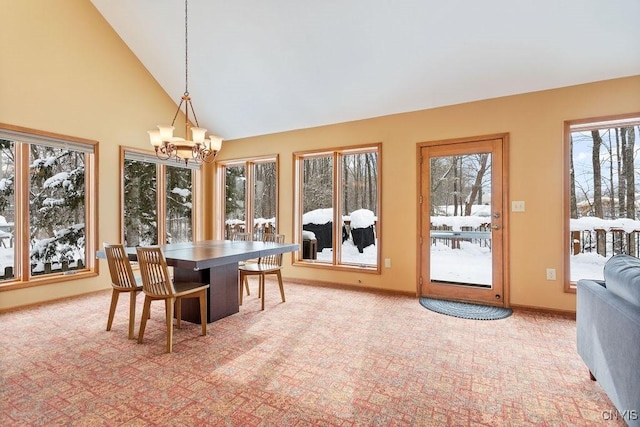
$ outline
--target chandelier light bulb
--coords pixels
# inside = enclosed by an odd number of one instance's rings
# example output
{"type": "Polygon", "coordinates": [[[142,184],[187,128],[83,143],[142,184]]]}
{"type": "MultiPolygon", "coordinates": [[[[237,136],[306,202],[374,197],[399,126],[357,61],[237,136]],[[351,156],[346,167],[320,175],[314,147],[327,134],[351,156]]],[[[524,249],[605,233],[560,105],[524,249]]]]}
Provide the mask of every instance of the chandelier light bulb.
{"type": "Polygon", "coordinates": [[[210,148],[211,150],[216,152],[220,150],[221,149],[222,141],[223,140],[220,136],[214,135],[210,135],[210,148]]]}
{"type": "Polygon", "coordinates": [[[160,135],[160,131],[158,130],[150,130],[146,132],[149,134],[150,141],[153,147],[158,147],[163,144],[162,143],[162,139],[160,135]]]}
{"type": "Polygon", "coordinates": [[[171,139],[173,136],[174,126],[162,125],[158,125],[159,133],[160,131],[160,136],[163,141],[167,141],[171,139]]]}
{"type": "Polygon", "coordinates": [[[193,142],[196,144],[201,144],[204,142],[207,129],[202,128],[198,127],[192,127],[191,130],[193,142]]]}

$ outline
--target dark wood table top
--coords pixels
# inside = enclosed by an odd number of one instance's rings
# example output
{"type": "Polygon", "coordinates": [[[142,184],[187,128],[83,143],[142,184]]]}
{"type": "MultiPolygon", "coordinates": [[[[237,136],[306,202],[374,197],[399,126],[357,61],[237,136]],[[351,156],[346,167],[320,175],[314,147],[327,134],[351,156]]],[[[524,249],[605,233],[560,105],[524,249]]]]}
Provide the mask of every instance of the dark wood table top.
{"type": "MultiPolygon", "coordinates": [[[[299,245],[287,243],[282,244],[258,241],[207,240],[209,241],[190,242],[160,245],[168,265],[178,268],[200,270],[247,260],[254,258],[299,250],[299,245]]],[[[137,260],[135,247],[125,248],[131,260],[137,260]]]]}

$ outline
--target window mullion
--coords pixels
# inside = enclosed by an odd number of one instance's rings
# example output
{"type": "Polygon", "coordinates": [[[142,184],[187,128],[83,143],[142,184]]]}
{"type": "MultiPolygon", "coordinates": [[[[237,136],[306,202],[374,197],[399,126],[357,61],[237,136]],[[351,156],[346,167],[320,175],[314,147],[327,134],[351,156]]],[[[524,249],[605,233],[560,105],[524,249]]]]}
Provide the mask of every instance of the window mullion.
{"type": "Polygon", "coordinates": [[[333,222],[334,226],[332,231],[333,237],[333,264],[335,265],[339,264],[342,258],[341,254],[342,250],[342,204],[341,200],[342,188],[341,170],[339,166],[342,154],[339,152],[333,152],[333,159],[333,222]]]}
{"type": "Polygon", "coordinates": [[[166,211],[167,206],[166,187],[166,166],[158,164],[156,167],[156,189],[157,223],[157,238],[158,244],[167,244],[167,233],[166,222],[167,218],[166,211]]]}
{"type": "Polygon", "coordinates": [[[192,190],[192,241],[199,241],[204,239],[204,221],[202,209],[203,204],[202,200],[203,194],[202,190],[203,186],[201,181],[203,177],[199,170],[192,170],[191,174],[192,190]]]}
{"type": "Polygon", "coordinates": [[[254,206],[254,195],[255,191],[254,184],[254,163],[249,161],[245,163],[245,205],[246,203],[245,212],[245,217],[246,231],[251,234],[253,240],[255,238],[255,229],[254,206]]]}
{"type": "Polygon", "coordinates": [[[30,278],[30,269],[29,232],[30,228],[29,201],[30,172],[29,167],[29,144],[15,143],[16,164],[17,168],[15,187],[15,197],[14,246],[16,279],[27,280],[30,278]]]}

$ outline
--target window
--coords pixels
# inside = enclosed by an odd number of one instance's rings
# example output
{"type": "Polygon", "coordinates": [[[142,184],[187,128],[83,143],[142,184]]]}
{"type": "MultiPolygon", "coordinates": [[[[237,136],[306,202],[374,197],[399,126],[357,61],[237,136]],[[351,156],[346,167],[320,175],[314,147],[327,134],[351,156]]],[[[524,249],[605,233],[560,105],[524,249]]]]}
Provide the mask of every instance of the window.
{"type": "Polygon", "coordinates": [[[218,176],[223,177],[222,184],[224,199],[221,204],[224,208],[223,226],[224,232],[222,236],[226,239],[232,239],[234,233],[251,233],[254,240],[260,240],[265,232],[277,233],[278,183],[278,164],[277,157],[270,156],[258,158],[218,162],[218,176]],[[251,218],[251,228],[247,228],[247,218],[251,218]]]}
{"type": "Polygon", "coordinates": [[[41,284],[95,275],[96,207],[96,175],[95,152],[96,142],[6,125],[0,125],[0,286],[7,287],[41,284]]]}
{"type": "Polygon", "coordinates": [[[614,254],[625,253],[640,257],[640,216],[638,195],[640,184],[636,179],[638,169],[637,144],[640,140],[640,114],[612,119],[571,122],[566,123],[566,145],[568,153],[568,167],[566,214],[568,227],[567,250],[569,277],[566,290],[575,290],[575,282],[581,278],[602,279],[604,263],[614,254]]]}
{"type": "Polygon", "coordinates": [[[295,192],[297,199],[295,205],[296,226],[295,231],[296,240],[303,248],[296,254],[296,262],[318,265],[333,266],[379,271],[379,257],[380,253],[379,236],[380,188],[379,167],[380,144],[365,146],[333,149],[329,151],[294,153],[296,167],[295,192]]]}
{"type": "Polygon", "coordinates": [[[191,162],[187,165],[181,162],[159,160],[155,155],[123,148],[123,225],[123,241],[126,246],[139,246],[169,243],[189,242],[194,240],[194,213],[193,200],[195,176],[200,166],[191,162]]]}

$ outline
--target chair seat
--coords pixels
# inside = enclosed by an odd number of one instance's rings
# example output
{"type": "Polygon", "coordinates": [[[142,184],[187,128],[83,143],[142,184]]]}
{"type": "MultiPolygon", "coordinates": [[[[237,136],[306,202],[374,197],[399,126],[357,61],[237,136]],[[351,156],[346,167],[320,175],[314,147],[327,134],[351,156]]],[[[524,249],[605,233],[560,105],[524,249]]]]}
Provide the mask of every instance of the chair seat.
{"type": "Polygon", "coordinates": [[[255,263],[250,263],[240,266],[239,269],[241,271],[249,274],[254,273],[259,273],[274,272],[281,269],[281,266],[263,264],[255,263]]]}
{"type": "Polygon", "coordinates": [[[207,289],[210,285],[196,282],[173,282],[174,288],[176,292],[175,297],[178,297],[201,290],[207,289]]]}

